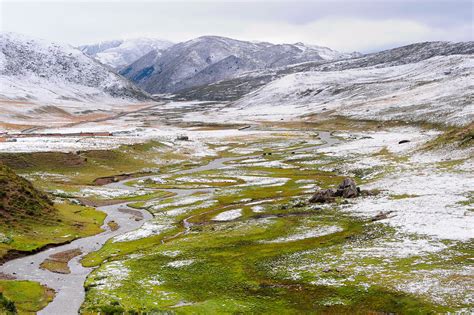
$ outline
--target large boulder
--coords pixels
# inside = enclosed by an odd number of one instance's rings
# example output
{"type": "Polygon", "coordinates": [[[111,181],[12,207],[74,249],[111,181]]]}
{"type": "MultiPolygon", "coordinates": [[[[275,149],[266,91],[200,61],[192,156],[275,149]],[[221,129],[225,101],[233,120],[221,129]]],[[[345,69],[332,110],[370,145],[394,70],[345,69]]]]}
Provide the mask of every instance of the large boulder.
{"type": "Polygon", "coordinates": [[[336,190],[334,189],[326,189],[324,190],[319,190],[313,195],[309,201],[311,203],[327,203],[332,202],[335,200],[336,194],[336,190]]]}
{"type": "Polygon", "coordinates": [[[310,198],[309,203],[328,203],[336,201],[336,197],[350,198],[354,198],[360,195],[361,191],[357,186],[354,180],[350,178],[345,178],[341,184],[339,185],[337,189],[320,189],[310,198]]]}
{"type": "Polygon", "coordinates": [[[341,184],[339,186],[336,193],[337,196],[341,196],[345,198],[352,198],[356,197],[360,194],[360,190],[357,186],[354,180],[350,178],[345,178],[341,184]]]}

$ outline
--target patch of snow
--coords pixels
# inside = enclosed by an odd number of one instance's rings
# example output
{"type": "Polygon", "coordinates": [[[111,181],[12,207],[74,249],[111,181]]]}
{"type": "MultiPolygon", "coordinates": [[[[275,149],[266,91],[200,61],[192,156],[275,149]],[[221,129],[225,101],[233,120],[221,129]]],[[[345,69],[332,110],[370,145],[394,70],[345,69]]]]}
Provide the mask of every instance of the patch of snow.
{"type": "Polygon", "coordinates": [[[120,287],[122,281],[126,279],[130,273],[130,269],[124,265],[122,261],[115,261],[107,263],[98,270],[96,277],[100,279],[95,281],[94,284],[99,287],[103,289],[113,290],[120,287]]]}
{"type": "Polygon", "coordinates": [[[278,243],[289,242],[311,238],[319,237],[339,232],[343,230],[340,226],[323,226],[321,227],[301,227],[297,229],[297,233],[267,241],[260,241],[263,243],[278,243]]]}
{"type": "Polygon", "coordinates": [[[194,263],[196,261],[193,259],[188,259],[186,260],[180,260],[169,262],[166,266],[174,268],[180,268],[186,266],[188,266],[194,263]]]}
{"type": "Polygon", "coordinates": [[[261,186],[281,186],[287,183],[289,179],[290,178],[277,178],[269,177],[249,176],[242,175],[238,176],[234,176],[245,181],[245,184],[236,185],[235,187],[256,186],[256,185],[261,186]]]}
{"type": "Polygon", "coordinates": [[[92,196],[108,199],[112,199],[120,197],[127,197],[140,195],[144,195],[149,193],[149,191],[141,190],[136,190],[132,191],[123,189],[110,188],[106,187],[90,187],[84,188],[79,191],[78,195],[82,197],[94,197],[92,196]]]}
{"type": "Polygon", "coordinates": [[[448,248],[446,245],[441,242],[436,240],[422,239],[416,238],[416,239],[405,237],[401,237],[397,239],[376,241],[372,246],[364,247],[346,246],[344,249],[348,256],[352,256],[356,259],[367,258],[405,258],[415,256],[422,256],[427,254],[439,252],[448,248]]]}
{"type": "Polygon", "coordinates": [[[363,187],[365,189],[381,189],[395,195],[415,195],[417,197],[397,199],[393,199],[386,195],[379,197],[364,198],[342,209],[345,211],[367,217],[372,217],[382,211],[394,211],[388,219],[383,220],[384,223],[397,227],[406,232],[427,235],[441,239],[460,240],[466,241],[474,237],[474,216],[467,206],[460,203],[468,200],[466,195],[474,190],[474,176],[470,174],[446,173],[432,169],[421,171],[407,171],[402,174],[396,174],[374,182],[363,187]]]}
{"type": "Polygon", "coordinates": [[[471,278],[474,276],[474,268],[467,266],[459,270],[446,270],[442,269],[426,270],[420,270],[412,274],[410,278],[396,285],[396,289],[405,292],[420,296],[426,296],[436,303],[443,305],[449,304],[449,300],[457,300],[466,305],[472,305],[474,302],[474,295],[467,293],[470,292],[474,292],[474,286],[471,278]],[[455,281],[448,279],[455,278],[455,281]]]}
{"type": "Polygon", "coordinates": [[[205,195],[193,195],[178,199],[176,201],[172,202],[162,202],[161,204],[153,206],[152,209],[155,210],[159,210],[165,208],[172,207],[176,207],[189,205],[209,199],[209,196],[204,194],[205,195]]]}
{"type": "MultiPolygon", "coordinates": [[[[402,154],[412,151],[417,148],[422,144],[432,139],[440,133],[436,131],[426,131],[413,127],[407,127],[403,128],[394,128],[384,131],[370,132],[366,132],[362,134],[356,134],[359,136],[354,140],[333,146],[319,149],[320,152],[335,156],[341,156],[367,154],[373,154],[379,152],[382,148],[386,148],[390,152],[396,154],[402,154]],[[398,143],[402,140],[409,140],[410,142],[402,144],[398,143]]],[[[376,164],[380,163],[376,160],[370,160],[376,164]]],[[[337,132],[334,136],[338,136],[337,132]]]]}
{"type": "Polygon", "coordinates": [[[113,242],[123,242],[136,240],[156,235],[158,235],[163,232],[169,230],[173,227],[173,220],[166,220],[165,218],[161,218],[158,220],[148,221],[143,224],[139,229],[122,234],[117,236],[113,238],[113,242]]]}
{"type": "Polygon", "coordinates": [[[251,209],[254,213],[260,213],[264,212],[265,208],[264,207],[259,205],[254,205],[256,206],[252,206],[251,209]]]}
{"type": "Polygon", "coordinates": [[[160,253],[163,255],[169,257],[177,257],[180,253],[181,255],[181,251],[180,250],[176,250],[172,251],[173,250],[167,250],[169,251],[164,251],[160,253]]]}
{"type": "Polygon", "coordinates": [[[174,179],[179,182],[200,183],[236,183],[236,180],[227,178],[214,178],[207,176],[200,176],[199,178],[195,177],[188,176],[184,177],[181,177],[174,179]]]}
{"type": "Polygon", "coordinates": [[[234,220],[242,216],[242,209],[233,209],[235,210],[231,210],[220,213],[213,218],[212,220],[215,221],[227,221],[234,220]]]}
{"type": "Polygon", "coordinates": [[[207,201],[200,202],[196,204],[192,204],[191,206],[182,207],[178,207],[175,209],[169,210],[165,212],[166,215],[174,217],[187,213],[194,210],[207,208],[214,205],[219,201],[216,200],[205,200],[207,201]]]}

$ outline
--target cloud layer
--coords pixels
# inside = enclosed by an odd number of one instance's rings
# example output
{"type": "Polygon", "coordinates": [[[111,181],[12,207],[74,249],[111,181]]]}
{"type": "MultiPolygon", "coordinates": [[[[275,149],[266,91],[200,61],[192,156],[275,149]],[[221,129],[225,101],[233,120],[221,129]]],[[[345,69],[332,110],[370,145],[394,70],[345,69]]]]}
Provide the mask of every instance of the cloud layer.
{"type": "Polygon", "coordinates": [[[120,2],[112,1],[55,1],[51,2],[35,1],[0,1],[1,30],[17,32],[52,40],[70,43],[75,45],[125,37],[152,36],[178,42],[204,35],[221,35],[247,40],[258,40],[279,43],[301,42],[326,46],[343,51],[356,51],[368,52],[415,42],[439,40],[458,41],[473,40],[473,31],[472,2],[463,0],[439,1],[420,0],[310,1],[205,1],[185,0],[169,2],[157,0],[120,2]]]}

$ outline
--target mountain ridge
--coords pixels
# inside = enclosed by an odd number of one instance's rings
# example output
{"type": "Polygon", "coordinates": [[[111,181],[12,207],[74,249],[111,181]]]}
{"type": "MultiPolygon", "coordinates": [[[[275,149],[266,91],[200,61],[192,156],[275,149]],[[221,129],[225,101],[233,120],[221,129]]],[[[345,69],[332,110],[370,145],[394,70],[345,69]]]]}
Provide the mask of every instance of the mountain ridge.
{"type": "Polygon", "coordinates": [[[242,76],[205,85],[188,88],[177,93],[177,98],[190,99],[196,99],[208,101],[234,101],[246,94],[259,88],[268,83],[285,75],[299,72],[316,71],[324,72],[327,71],[338,71],[372,66],[385,67],[405,64],[417,62],[437,56],[446,56],[454,54],[464,54],[462,55],[474,54],[474,42],[449,42],[437,41],[435,42],[424,42],[411,44],[361,56],[354,58],[343,60],[326,61],[308,62],[296,65],[292,65],[279,69],[263,71],[254,71],[242,76]]]}
{"type": "Polygon", "coordinates": [[[154,38],[138,37],[140,38],[135,38],[115,40],[105,41],[97,43],[78,46],[80,50],[89,56],[94,58],[102,63],[107,65],[115,69],[119,69],[132,63],[152,51],[156,51],[158,53],[174,44],[170,41],[154,38]]]}
{"type": "Polygon", "coordinates": [[[325,47],[313,46],[314,47],[291,44],[274,44],[263,42],[251,42],[217,36],[202,36],[188,41],[176,44],[163,51],[160,56],[146,55],[128,66],[121,69],[119,73],[136,83],[137,85],[150,93],[173,93],[187,88],[205,83],[212,83],[218,80],[232,78],[244,72],[259,69],[274,68],[307,61],[326,60],[323,58],[335,58],[340,59],[353,57],[354,53],[348,54],[340,53],[325,47]]]}

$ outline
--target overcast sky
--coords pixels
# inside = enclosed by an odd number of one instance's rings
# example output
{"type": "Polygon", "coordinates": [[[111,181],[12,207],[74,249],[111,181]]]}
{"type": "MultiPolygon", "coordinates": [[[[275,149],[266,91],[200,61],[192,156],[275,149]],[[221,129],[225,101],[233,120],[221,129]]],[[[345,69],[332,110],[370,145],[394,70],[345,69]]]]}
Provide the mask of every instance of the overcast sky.
{"type": "Polygon", "coordinates": [[[327,46],[338,50],[369,52],[415,42],[437,40],[464,41],[473,40],[473,0],[415,0],[316,1],[245,1],[197,1],[193,0],[155,1],[11,1],[0,0],[1,31],[12,31],[46,39],[78,45],[105,40],[132,37],[155,37],[178,42],[204,35],[217,35],[246,40],[255,40],[282,43],[302,42],[327,46]]]}

